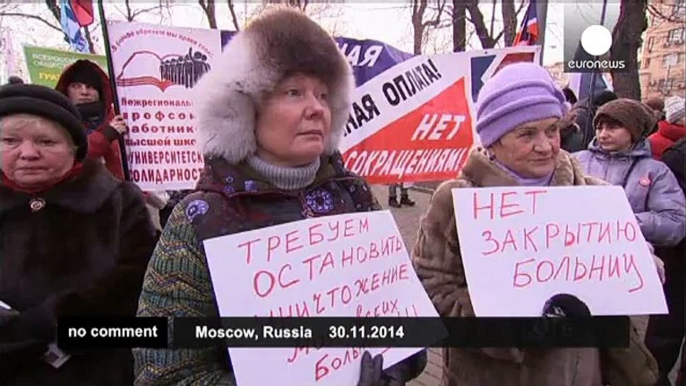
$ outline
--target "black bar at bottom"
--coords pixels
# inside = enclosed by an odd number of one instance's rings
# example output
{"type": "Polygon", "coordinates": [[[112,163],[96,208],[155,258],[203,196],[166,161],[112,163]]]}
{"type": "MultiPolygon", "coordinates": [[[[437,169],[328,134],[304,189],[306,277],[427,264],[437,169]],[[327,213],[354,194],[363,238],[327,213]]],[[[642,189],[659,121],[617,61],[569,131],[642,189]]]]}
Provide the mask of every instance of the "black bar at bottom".
{"type": "Polygon", "coordinates": [[[615,348],[628,347],[630,323],[629,317],[597,317],[580,319],[562,318],[328,318],[227,318],[217,319],[173,318],[172,348],[197,348],[224,344],[230,347],[457,347],[466,348],[507,347],[534,348],[580,347],[615,348]]]}

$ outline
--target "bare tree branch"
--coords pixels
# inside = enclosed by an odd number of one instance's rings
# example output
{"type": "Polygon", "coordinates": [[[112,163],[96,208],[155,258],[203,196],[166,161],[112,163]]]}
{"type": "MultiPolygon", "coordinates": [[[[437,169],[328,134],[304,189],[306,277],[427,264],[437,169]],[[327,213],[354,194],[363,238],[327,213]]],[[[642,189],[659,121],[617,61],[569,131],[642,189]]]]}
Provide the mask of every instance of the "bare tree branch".
{"type": "Polygon", "coordinates": [[[227,3],[234,26],[236,31],[240,31],[240,28],[236,13],[234,7],[234,1],[232,0],[227,0],[227,3]]]}
{"type": "Polygon", "coordinates": [[[493,0],[492,5],[492,9],[491,16],[492,14],[490,25],[489,35],[492,36],[494,35],[494,31],[495,17],[496,10],[497,0],[493,0]]]}
{"type": "Polygon", "coordinates": [[[470,14],[472,23],[475,28],[477,36],[478,36],[483,48],[494,48],[497,42],[488,34],[487,28],[484,22],[484,18],[478,6],[478,0],[470,0],[466,5],[467,10],[470,14]]]}
{"type": "Polygon", "coordinates": [[[45,0],[45,3],[47,7],[53,15],[58,22],[59,24],[61,21],[61,12],[59,7],[58,0],[45,0]]]}
{"type": "Polygon", "coordinates": [[[641,101],[641,93],[638,70],[638,49],[642,43],[642,34],[647,28],[648,21],[646,17],[648,4],[648,0],[622,0],[620,7],[620,14],[613,31],[613,44],[610,51],[610,59],[614,61],[624,61],[626,66],[621,72],[611,68],[614,92],[621,98],[628,98],[641,101]]]}
{"type": "Polygon", "coordinates": [[[452,0],[452,15],[451,19],[452,28],[453,52],[462,52],[466,51],[466,45],[467,41],[466,34],[466,9],[462,0],[452,0]]]}
{"type": "Polygon", "coordinates": [[[198,1],[206,16],[211,29],[217,29],[217,25],[215,7],[215,0],[198,0],[198,1]]]}
{"type": "Polygon", "coordinates": [[[125,14],[126,19],[128,22],[132,22],[134,19],[134,15],[133,17],[132,10],[130,4],[130,0],[125,0],[126,12],[126,16],[125,14]]]}
{"type": "Polygon", "coordinates": [[[40,16],[30,14],[10,12],[0,12],[0,16],[17,17],[27,18],[40,21],[41,22],[54,30],[59,31],[61,34],[62,32],[61,28],[54,25],[49,22],[40,16]]]}
{"type": "Polygon", "coordinates": [[[132,21],[138,16],[142,14],[150,12],[161,9],[161,6],[158,5],[158,6],[148,8],[139,10],[133,12],[132,17],[132,21]]]}
{"type": "Polygon", "coordinates": [[[503,19],[504,45],[507,47],[511,46],[513,42],[516,35],[517,21],[517,16],[523,7],[524,1],[520,2],[520,7],[515,13],[514,0],[503,0],[501,4],[501,11],[503,19]]]}

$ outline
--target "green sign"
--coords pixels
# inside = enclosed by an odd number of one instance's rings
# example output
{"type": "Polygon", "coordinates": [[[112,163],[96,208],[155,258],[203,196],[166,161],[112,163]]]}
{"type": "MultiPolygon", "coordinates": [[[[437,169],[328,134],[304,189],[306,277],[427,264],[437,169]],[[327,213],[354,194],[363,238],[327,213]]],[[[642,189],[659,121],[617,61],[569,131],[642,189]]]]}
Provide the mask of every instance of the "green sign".
{"type": "Polygon", "coordinates": [[[53,88],[55,87],[64,68],[80,59],[84,59],[92,61],[96,63],[107,73],[107,64],[106,57],[97,55],[84,54],[67,51],[24,45],[24,52],[31,83],[37,84],[53,88]]]}

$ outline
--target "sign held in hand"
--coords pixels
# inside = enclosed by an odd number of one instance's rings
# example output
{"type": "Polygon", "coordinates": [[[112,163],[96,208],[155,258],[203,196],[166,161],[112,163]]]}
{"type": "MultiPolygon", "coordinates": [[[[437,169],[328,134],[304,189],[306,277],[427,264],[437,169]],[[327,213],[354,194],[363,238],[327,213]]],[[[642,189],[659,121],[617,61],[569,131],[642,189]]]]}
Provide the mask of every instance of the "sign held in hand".
{"type": "MultiPolygon", "coordinates": [[[[222,317],[257,316],[290,317],[438,317],[437,313],[414,271],[402,238],[390,211],[378,211],[315,218],[208,240],[204,244],[219,311],[222,317]]],[[[355,385],[360,372],[361,348],[228,348],[238,383],[243,386],[276,384],[285,385],[355,385]]],[[[388,367],[417,352],[420,348],[370,348],[370,354],[384,353],[384,365],[388,367]]]]}
{"type": "Polygon", "coordinates": [[[623,189],[615,186],[585,186],[581,187],[509,187],[453,189],[453,199],[461,252],[471,299],[476,316],[491,317],[531,317],[540,316],[547,300],[557,294],[573,294],[588,306],[592,315],[630,315],[661,314],[667,312],[665,298],[649,248],[641,232],[623,189]]]}

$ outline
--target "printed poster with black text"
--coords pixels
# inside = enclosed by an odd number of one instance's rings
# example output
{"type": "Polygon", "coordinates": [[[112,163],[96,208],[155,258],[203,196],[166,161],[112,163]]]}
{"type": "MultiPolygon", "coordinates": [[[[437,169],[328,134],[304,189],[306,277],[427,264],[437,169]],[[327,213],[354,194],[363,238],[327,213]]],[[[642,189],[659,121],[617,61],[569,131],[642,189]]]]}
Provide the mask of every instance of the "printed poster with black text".
{"type": "MultiPolygon", "coordinates": [[[[414,270],[400,232],[390,211],[368,212],[320,217],[206,240],[204,246],[220,315],[227,317],[439,317],[414,270]]],[[[331,386],[356,385],[359,377],[362,348],[240,348],[230,347],[229,351],[238,386],[280,385],[285,386],[331,386]]],[[[385,368],[417,352],[423,348],[369,348],[371,355],[383,353],[385,368]]],[[[268,339],[258,327],[258,339],[268,339]]]]}
{"type": "Polygon", "coordinates": [[[212,69],[215,60],[221,51],[219,32],[211,29],[178,28],[138,23],[108,22],[114,72],[120,106],[129,128],[125,141],[131,178],[143,191],[187,189],[193,189],[205,164],[196,142],[196,131],[192,95],[192,90],[200,77],[212,69]]]}

